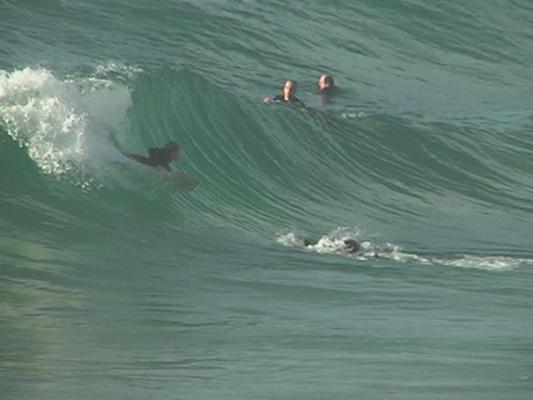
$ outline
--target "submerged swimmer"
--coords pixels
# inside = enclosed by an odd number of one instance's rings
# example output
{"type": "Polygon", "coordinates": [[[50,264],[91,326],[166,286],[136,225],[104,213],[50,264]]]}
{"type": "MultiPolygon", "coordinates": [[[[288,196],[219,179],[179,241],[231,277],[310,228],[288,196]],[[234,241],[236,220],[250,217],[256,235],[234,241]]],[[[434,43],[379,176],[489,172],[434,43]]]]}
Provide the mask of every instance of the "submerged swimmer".
{"type": "MultiPolygon", "coordinates": [[[[359,252],[361,250],[361,246],[360,243],[353,239],[343,239],[343,248],[338,250],[342,250],[347,253],[352,254],[359,252]]],[[[304,241],[304,245],[305,247],[314,246],[318,243],[315,239],[305,238],[304,241]]]]}
{"type": "Polygon", "coordinates": [[[125,156],[142,164],[150,166],[154,168],[161,169],[171,172],[170,163],[179,158],[179,152],[180,148],[179,144],[171,141],[166,144],[163,148],[150,148],[148,152],[148,157],[142,155],[134,154],[129,154],[123,153],[125,156]]]}
{"type": "Polygon", "coordinates": [[[327,104],[335,94],[336,95],[339,91],[338,87],[335,84],[332,76],[327,74],[323,74],[325,75],[321,75],[318,81],[319,96],[319,102],[323,105],[327,104]]]}
{"type": "Polygon", "coordinates": [[[299,105],[305,108],[305,104],[301,101],[295,96],[297,86],[295,81],[291,80],[287,80],[284,84],[282,88],[282,94],[279,95],[266,97],[263,101],[266,103],[279,102],[285,102],[299,105]]]}

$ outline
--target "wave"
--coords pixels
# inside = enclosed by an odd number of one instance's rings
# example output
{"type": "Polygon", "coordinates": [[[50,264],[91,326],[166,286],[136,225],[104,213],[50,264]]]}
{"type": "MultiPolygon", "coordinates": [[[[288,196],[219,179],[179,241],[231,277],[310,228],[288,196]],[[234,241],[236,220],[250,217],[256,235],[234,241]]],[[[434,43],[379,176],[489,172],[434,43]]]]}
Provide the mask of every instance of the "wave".
{"type": "Polygon", "coordinates": [[[386,226],[396,226],[404,238],[408,229],[446,218],[461,210],[474,215],[505,213],[516,215],[532,212],[533,180],[531,150],[525,146],[530,115],[493,115],[484,119],[476,115],[451,114],[444,118],[366,108],[356,112],[357,118],[346,117],[354,110],[330,108],[304,110],[276,105],[268,105],[233,94],[200,74],[187,69],[126,67],[108,64],[88,72],[59,76],[44,68],[27,68],[0,73],[0,114],[4,156],[9,153],[1,179],[38,199],[41,191],[59,190],[63,197],[41,200],[53,209],[66,202],[86,204],[85,211],[74,216],[91,222],[102,212],[110,218],[103,225],[112,226],[115,219],[132,224],[147,209],[158,209],[151,219],[159,223],[172,216],[195,226],[237,229],[268,237],[284,228],[298,228],[317,234],[338,225],[359,226],[380,231],[386,226]],[[164,185],[158,174],[125,159],[120,152],[145,153],[149,147],[161,146],[170,140],[180,142],[183,156],[174,167],[202,180],[194,192],[180,193],[164,185]]]}

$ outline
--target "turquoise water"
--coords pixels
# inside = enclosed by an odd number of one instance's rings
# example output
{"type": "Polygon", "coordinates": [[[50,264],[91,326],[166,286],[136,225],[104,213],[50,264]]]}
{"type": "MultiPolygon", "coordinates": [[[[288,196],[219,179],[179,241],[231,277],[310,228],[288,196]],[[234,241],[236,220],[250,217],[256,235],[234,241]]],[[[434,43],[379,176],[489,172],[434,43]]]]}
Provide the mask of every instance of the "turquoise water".
{"type": "Polygon", "coordinates": [[[530,1],[302,1],[298,2],[214,1],[5,1],[0,1],[0,392],[5,399],[530,399],[533,394],[533,88],[531,79],[533,6],[530,1]],[[200,179],[194,191],[186,191],[165,175],[131,163],[119,151],[140,153],[171,140],[181,143],[182,153],[173,168],[200,179]],[[308,108],[262,104],[263,97],[278,93],[285,78],[298,81],[298,96],[308,108]],[[325,103],[316,90],[316,81],[323,72],[333,73],[341,92],[325,103]],[[342,240],[348,237],[361,241],[362,251],[352,256],[343,251],[342,240]],[[303,246],[308,237],[319,240],[315,246],[303,246]]]}

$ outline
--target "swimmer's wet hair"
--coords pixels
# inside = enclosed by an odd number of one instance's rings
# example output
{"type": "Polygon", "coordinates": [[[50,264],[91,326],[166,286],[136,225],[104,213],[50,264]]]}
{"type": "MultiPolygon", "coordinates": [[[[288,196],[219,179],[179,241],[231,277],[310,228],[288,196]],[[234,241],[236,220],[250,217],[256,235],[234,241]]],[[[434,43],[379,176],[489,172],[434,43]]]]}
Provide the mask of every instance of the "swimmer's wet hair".
{"type": "Polygon", "coordinates": [[[334,80],[332,76],[328,74],[324,75],[323,75],[325,83],[326,83],[331,86],[335,85],[334,84],[334,80]]]}

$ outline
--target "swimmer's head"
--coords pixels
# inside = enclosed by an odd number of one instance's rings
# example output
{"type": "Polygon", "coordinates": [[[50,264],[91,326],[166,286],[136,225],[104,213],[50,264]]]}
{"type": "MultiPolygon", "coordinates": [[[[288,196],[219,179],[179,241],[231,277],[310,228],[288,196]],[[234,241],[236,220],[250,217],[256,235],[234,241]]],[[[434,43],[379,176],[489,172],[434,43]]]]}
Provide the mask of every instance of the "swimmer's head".
{"type": "Polygon", "coordinates": [[[295,97],[296,89],[297,86],[295,81],[291,80],[287,80],[284,84],[283,89],[282,87],[283,95],[284,99],[287,100],[292,99],[295,97]]]}
{"type": "Polygon", "coordinates": [[[334,81],[332,76],[327,74],[323,74],[319,79],[318,84],[320,90],[322,91],[326,90],[330,90],[335,86],[334,81]]]}
{"type": "Polygon", "coordinates": [[[345,247],[346,251],[349,253],[357,253],[361,248],[360,244],[355,240],[353,239],[345,239],[343,240],[345,247]]]}
{"type": "Polygon", "coordinates": [[[313,246],[317,244],[317,241],[311,238],[304,238],[303,241],[304,247],[313,246]]]}

